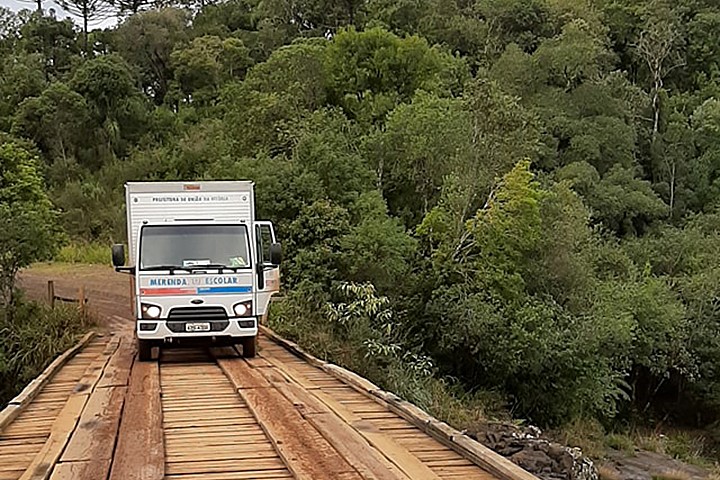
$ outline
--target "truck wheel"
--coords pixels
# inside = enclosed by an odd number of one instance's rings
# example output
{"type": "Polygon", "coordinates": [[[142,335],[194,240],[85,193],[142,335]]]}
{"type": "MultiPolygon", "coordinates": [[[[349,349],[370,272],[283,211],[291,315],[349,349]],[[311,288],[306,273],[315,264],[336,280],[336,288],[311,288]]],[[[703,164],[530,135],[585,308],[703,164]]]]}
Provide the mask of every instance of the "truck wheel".
{"type": "Polygon", "coordinates": [[[255,357],[256,353],[257,338],[254,336],[252,337],[247,337],[242,339],[243,357],[247,358],[251,358],[255,357]]]}
{"type": "Polygon", "coordinates": [[[152,360],[152,345],[151,341],[138,339],[137,342],[138,356],[139,360],[144,362],[152,360]]]}

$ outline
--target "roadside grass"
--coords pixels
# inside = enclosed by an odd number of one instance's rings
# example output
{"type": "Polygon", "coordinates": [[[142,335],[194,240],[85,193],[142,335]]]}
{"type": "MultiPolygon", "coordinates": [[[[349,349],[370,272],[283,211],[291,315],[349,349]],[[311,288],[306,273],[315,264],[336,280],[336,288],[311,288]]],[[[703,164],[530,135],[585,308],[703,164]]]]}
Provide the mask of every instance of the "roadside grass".
{"type": "Polygon", "coordinates": [[[0,406],[3,406],[18,393],[50,363],[53,359],[76,343],[79,339],[92,325],[92,320],[82,318],[76,307],[60,305],[53,309],[41,304],[25,300],[21,297],[12,313],[5,308],[0,307],[0,362],[0,406]]]}
{"type": "Polygon", "coordinates": [[[108,265],[111,263],[110,252],[110,246],[99,243],[72,243],[62,247],[54,259],[55,262],[78,264],[108,265]]]}
{"type": "MultiPolygon", "coordinates": [[[[613,451],[619,452],[628,457],[634,456],[637,449],[667,456],[678,461],[710,471],[707,480],[720,480],[720,450],[709,430],[691,430],[676,428],[666,428],[661,431],[644,426],[636,426],[613,432],[607,432],[599,422],[591,419],[576,420],[559,429],[549,432],[550,436],[559,443],[580,448],[584,453],[598,464],[598,474],[601,480],[618,480],[622,475],[615,468],[603,463],[613,451]]],[[[688,472],[681,470],[670,470],[650,473],[653,480],[686,480],[691,476],[688,472]]]]}
{"type": "Polygon", "coordinates": [[[606,456],[608,447],[606,440],[606,432],[602,425],[595,419],[576,419],[559,429],[549,431],[548,434],[551,438],[561,444],[580,448],[584,454],[594,460],[602,459],[606,456]]]}
{"type": "Polygon", "coordinates": [[[641,449],[666,455],[689,464],[708,469],[715,469],[720,458],[720,447],[711,436],[709,431],[703,430],[683,430],[675,428],[669,428],[660,433],[647,428],[635,427],[629,434],[632,441],[641,449]]]}

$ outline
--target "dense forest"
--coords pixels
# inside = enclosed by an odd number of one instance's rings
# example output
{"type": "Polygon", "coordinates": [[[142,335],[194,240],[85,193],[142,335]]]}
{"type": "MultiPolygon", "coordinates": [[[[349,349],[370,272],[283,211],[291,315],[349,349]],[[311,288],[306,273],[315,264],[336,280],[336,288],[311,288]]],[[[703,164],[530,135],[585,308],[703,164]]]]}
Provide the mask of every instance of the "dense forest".
{"type": "MultiPolygon", "coordinates": [[[[500,405],[515,416],[549,427],[588,417],[610,425],[651,418],[706,427],[720,418],[720,7],[715,0],[237,0],[170,5],[71,0],[86,9],[89,23],[112,9],[120,17],[117,26],[100,31],[40,12],[0,10],[0,209],[6,245],[20,217],[35,240],[109,245],[125,241],[123,181],[131,180],[254,179],[260,217],[274,221],[284,246],[283,282],[286,299],[273,310],[272,326],[321,354],[358,369],[423,406],[441,410],[451,401],[500,405]],[[19,215],[15,181],[24,178],[32,184],[42,181],[53,207],[30,207],[40,200],[25,201],[26,216],[19,215]]],[[[45,243],[26,258],[53,250],[45,243]]]]}

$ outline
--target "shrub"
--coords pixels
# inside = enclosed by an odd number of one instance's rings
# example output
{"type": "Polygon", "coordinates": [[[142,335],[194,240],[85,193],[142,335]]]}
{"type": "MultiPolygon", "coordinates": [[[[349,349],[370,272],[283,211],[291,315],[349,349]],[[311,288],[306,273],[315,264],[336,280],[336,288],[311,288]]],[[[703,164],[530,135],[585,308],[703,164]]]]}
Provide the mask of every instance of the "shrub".
{"type": "Polygon", "coordinates": [[[76,308],[65,306],[59,306],[53,309],[31,302],[25,302],[20,299],[16,304],[15,313],[12,320],[6,319],[6,315],[0,314],[0,336],[4,339],[0,344],[0,405],[4,404],[20,391],[27,383],[35,377],[57,356],[75,343],[86,327],[76,308]]]}

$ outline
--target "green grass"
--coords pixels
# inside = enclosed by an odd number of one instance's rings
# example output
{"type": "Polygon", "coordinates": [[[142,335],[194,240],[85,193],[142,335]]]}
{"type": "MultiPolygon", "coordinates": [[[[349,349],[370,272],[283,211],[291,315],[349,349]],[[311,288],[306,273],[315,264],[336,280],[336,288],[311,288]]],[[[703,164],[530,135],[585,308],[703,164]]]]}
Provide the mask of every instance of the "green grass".
{"type": "Polygon", "coordinates": [[[54,258],[55,262],[69,263],[96,264],[111,265],[111,249],[109,245],[97,243],[73,243],[63,247],[54,258]]]}
{"type": "Polygon", "coordinates": [[[82,318],[76,307],[60,305],[53,310],[43,305],[21,300],[11,314],[0,306],[0,335],[3,339],[0,343],[0,407],[11,399],[46,367],[53,359],[76,343],[91,325],[90,319],[82,318]]]}
{"type": "Polygon", "coordinates": [[[605,442],[608,447],[621,451],[627,454],[631,454],[635,451],[635,446],[632,438],[626,435],[613,433],[606,436],[605,442]]]}

